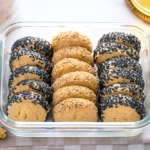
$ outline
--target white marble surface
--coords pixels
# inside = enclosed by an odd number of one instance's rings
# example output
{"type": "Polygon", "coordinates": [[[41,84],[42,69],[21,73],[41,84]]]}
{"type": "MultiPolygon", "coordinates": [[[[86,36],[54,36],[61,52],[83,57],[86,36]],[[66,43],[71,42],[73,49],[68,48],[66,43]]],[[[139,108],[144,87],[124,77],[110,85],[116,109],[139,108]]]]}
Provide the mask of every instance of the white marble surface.
{"type": "MultiPolygon", "coordinates": [[[[55,22],[53,21],[70,22],[126,22],[135,24],[145,29],[150,33],[150,24],[145,23],[141,19],[134,15],[126,5],[125,0],[62,0],[21,0],[20,9],[18,14],[12,22],[31,21],[48,21],[55,22]]],[[[54,149],[85,149],[80,147],[84,145],[89,144],[89,142],[94,141],[90,145],[89,149],[96,149],[100,149],[99,144],[110,145],[110,150],[111,149],[117,149],[111,146],[116,144],[120,145],[121,144],[125,145],[128,144],[133,144],[129,146],[125,146],[124,150],[129,149],[135,148],[139,147],[138,150],[147,150],[150,148],[149,145],[143,145],[139,146],[139,145],[135,146],[134,144],[142,144],[150,143],[150,126],[147,126],[141,135],[131,138],[117,138],[119,139],[113,138],[94,138],[93,140],[84,138],[83,139],[79,138],[75,138],[71,139],[67,138],[59,138],[58,141],[53,138],[45,138],[41,140],[34,138],[7,138],[6,141],[0,142],[0,150],[1,150],[1,146],[4,147],[8,146],[13,147],[9,149],[12,149],[16,146],[20,147],[27,146],[28,149],[31,149],[28,147],[35,146],[47,146],[43,149],[48,149],[48,145],[56,146],[56,143],[58,148],[54,149]],[[68,147],[73,144],[75,147],[68,147]],[[54,143],[48,143],[54,140],[54,143]],[[65,148],[61,148],[62,145],[65,148]],[[26,144],[24,146],[24,141],[26,144]],[[39,144],[38,141],[39,140],[39,144]]],[[[104,149],[107,147],[103,147],[104,149]]],[[[87,149],[88,150],[88,148],[84,147],[87,149]]]]}
{"type": "Polygon", "coordinates": [[[136,24],[141,26],[144,28],[149,29],[149,33],[150,31],[150,24],[148,24],[144,22],[139,18],[132,13],[126,5],[125,0],[21,0],[20,11],[18,15],[14,21],[53,21],[72,22],[70,21],[77,22],[108,22],[127,22],[136,24]]]}

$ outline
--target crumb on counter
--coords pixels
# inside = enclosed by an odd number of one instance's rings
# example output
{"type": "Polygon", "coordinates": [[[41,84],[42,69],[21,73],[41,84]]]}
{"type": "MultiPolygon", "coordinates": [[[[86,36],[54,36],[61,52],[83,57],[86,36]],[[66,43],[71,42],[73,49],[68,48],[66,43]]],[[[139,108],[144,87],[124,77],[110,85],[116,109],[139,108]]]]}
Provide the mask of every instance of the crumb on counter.
{"type": "Polygon", "coordinates": [[[7,130],[6,130],[2,127],[0,127],[0,139],[5,139],[6,138],[6,134],[7,130]]]}

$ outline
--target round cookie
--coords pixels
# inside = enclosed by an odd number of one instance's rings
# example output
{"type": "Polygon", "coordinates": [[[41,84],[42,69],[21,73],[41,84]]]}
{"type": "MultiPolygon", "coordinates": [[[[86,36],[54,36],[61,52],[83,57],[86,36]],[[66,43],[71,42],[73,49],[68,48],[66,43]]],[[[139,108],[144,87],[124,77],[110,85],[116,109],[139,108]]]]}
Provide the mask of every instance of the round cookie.
{"type": "Polygon", "coordinates": [[[127,56],[132,58],[138,61],[139,61],[139,52],[135,49],[132,47],[125,45],[117,43],[113,43],[107,42],[109,43],[102,43],[98,45],[97,45],[96,49],[95,49],[93,54],[94,60],[97,64],[99,64],[106,61],[108,59],[113,58],[111,57],[123,56],[127,56]]]}
{"type": "Polygon", "coordinates": [[[72,46],[79,46],[87,48],[91,53],[92,51],[92,44],[90,39],[86,36],[78,32],[74,31],[63,31],[65,32],[61,32],[57,34],[57,35],[53,37],[51,42],[54,53],[55,52],[60,49],[65,47],[72,46]]]}
{"type": "Polygon", "coordinates": [[[52,63],[47,59],[46,58],[44,55],[33,49],[23,48],[18,51],[11,53],[11,55],[9,63],[11,70],[11,71],[15,71],[16,69],[27,65],[38,66],[42,68],[48,72],[50,75],[52,68],[52,63]]]}
{"type": "Polygon", "coordinates": [[[53,56],[52,59],[52,63],[55,64],[59,61],[65,58],[73,58],[78,59],[87,63],[93,66],[93,58],[92,53],[85,48],[84,47],[76,46],[68,46],[70,47],[65,47],[58,50],[60,51],[56,51],[53,56]]]}
{"type": "Polygon", "coordinates": [[[69,85],[71,86],[66,86],[59,89],[55,92],[53,94],[53,102],[52,102],[54,106],[58,104],[60,102],[66,99],[71,98],[83,98],[87,99],[91,101],[95,104],[96,104],[96,94],[93,92],[94,91],[86,87],[82,86],[74,85],[69,85]]]}
{"type": "Polygon", "coordinates": [[[51,103],[52,99],[52,90],[50,86],[46,83],[41,81],[33,80],[22,80],[22,81],[16,84],[9,92],[9,97],[8,95],[9,101],[13,95],[20,92],[27,91],[32,91],[37,93],[41,95],[50,103],[51,103]]]}
{"type": "Polygon", "coordinates": [[[103,100],[102,99],[99,105],[98,104],[99,116],[101,117],[102,121],[107,122],[133,122],[138,121],[144,118],[146,113],[144,105],[137,100],[132,97],[131,97],[127,95],[120,94],[116,94],[116,95],[111,96],[103,100]]]}
{"type": "Polygon", "coordinates": [[[14,42],[11,48],[12,53],[15,53],[13,52],[18,51],[23,48],[29,48],[34,49],[43,54],[48,60],[51,59],[51,58],[53,54],[53,52],[51,48],[51,44],[47,41],[41,38],[37,37],[27,36],[28,37],[24,37],[19,39],[14,42]]]}
{"type": "Polygon", "coordinates": [[[98,65],[98,70],[99,74],[101,71],[101,74],[104,70],[108,70],[116,67],[120,67],[122,68],[126,67],[133,70],[139,74],[142,75],[142,68],[138,61],[135,60],[130,57],[124,56],[117,56],[119,57],[114,57],[109,59],[102,63],[98,65]]]}
{"type": "Polygon", "coordinates": [[[95,75],[95,72],[93,67],[87,63],[83,61],[77,60],[79,59],[69,58],[64,58],[64,59],[55,64],[52,71],[52,77],[54,81],[58,78],[62,76],[62,75],[70,72],[79,71],[83,71],[88,72],[94,75],[95,75]]]}
{"type": "Polygon", "coordinates": [[[123,44],[134,47],[134,49],[138,51],[139,52],[141,48],[141,43],[140,41],[135,35],[122,32],[111,32],[107,34],[104,34],[100,39],[98,43],[98,44],[106,42],[114,42],[123,44]]]}
{"type": "Polygon", "coordinates": [[[52,85],[54,91],[56,91],[60,88],[64,87],[65,86],[75,85],[84,86],[92,90],[96,93],[98,86],[98,78],[92,74],[88,73],[89,72],[79,71],[75,71],[77,72],[72,72],[62,75],[60,78],[56,79],[52,85]]]}
{"type": "Polygon", "coordinates": [[[115,84],[105,87],[101,90],[99,92],[99,101],[100,101],[109,97],[110,96],[117,94],[121,94],[128,95],[134,98],[143,103],[146,97],[143,90],[138,85],[127,83],[124,83],[120,84],[115,84]]]}
{"type": "Polygon", "coordinates": [[[25,67],[21,67],[15,70],[10,76],[8,85],[10,89],[13,87],[19,82],[23,80],[27,80],[29,79],[41,81],[45,82],[50,85],[51,83],[51,78],[49,74],[44,70],[39,67],[33,66],[23,66],[25,67]]]}
{"type": "Polygon", "coordinates": [[[50,109],[50,107],[46,99],[40,95],[40,94],[29,91],[23,91],[25,92],[21,92],[14,95],[8,103],[7,110],[8,117],[13,120],[18,121],[29,121],[34,122],[41,121],[39,122],[45,121],[48,113],[50,109]]]}
{"type": "Polygon", "coordinates": [[[53,112],[53,116],[55,121],[58,122],[96,122],[98,118],[97,109],[97,108],[94,103],[86,99],[80,98],[69,98],[59,103],[55,106],[54,105],[53,112]]]}
{"type": "Polygon", "coordinates": [[[139,85],[142,89],[143,91],[144,87],[144,81],[141,75],[140,75],[136,72],[133,70],[127,68],[123,68],[118,67],[114,68],[113,68],[105,71],[101,74],[98,73],[100,81],[100,84],[101,88],[107,86],[118,83],[130,83],[139,85]]]}

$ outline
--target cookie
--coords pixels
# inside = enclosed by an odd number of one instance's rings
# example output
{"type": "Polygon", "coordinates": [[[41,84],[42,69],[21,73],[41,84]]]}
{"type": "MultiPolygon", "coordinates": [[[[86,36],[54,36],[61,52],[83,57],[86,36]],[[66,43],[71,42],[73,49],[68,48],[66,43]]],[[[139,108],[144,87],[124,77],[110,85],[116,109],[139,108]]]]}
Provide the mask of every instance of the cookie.
{"type": "Polygon", "coordinates": [[[11,55],[9,63],[11,70],[11,71],[15,71],[16,69],[27,65],[38,66],[42,68],[50,74],[52,69],[52,63],[47,59],[46,58],[44,55],[33,49],[23,48],[18,51],[11,53],[11,55]]]}
{"type": "Polygon", "coordinates": [[[45,56],[48,60],[51,59],[51,58],[53,54],[52,47],[51,49],[51,44],[47,41],[41,38],[37,37],[27,36],[28,37],[24,37],[19,39],[14,42],[11,48],[12,53],[15,53],[13,52],[18,51],[23,48],[29,48],[37,50],[39,52],[45,56]]]}
{"type": "Polygon", "coordinates": [[[134,98],[127,95],[120,94],[116,94],[116,95],[111,96],[101,101],[99,105],[98,104],[99,114],[100,118],[101,116],[102,121],[107,122],[133,122],[138,121],[144,118],[146,113],[144,105],[134,98]]]}
{"type": "Polygon", "coordinates": [[[46,99],[39,94],[34,92],[28,91],[23,91],[25,92],[21,92],[14,95],[8,103],[7,109],[7,113],[9,118],[15,121],[24,121],[29,122],[27,121],[36,122],[41,122],[45,121],[48,113],[50,109],[50,107],[46,99]]]}
{"type": "Polygon", "coordinates": [[[66,86],[59,89],[55,92],[53,94],[53,104],[54,106],[60,102],[66,99],[71,98],[84,98],[89,100],[93,102],[94,103],[96,103],[96,94],[93,92],[94,91],[86,87],[82,86],[74,85],[69,85],[71,86],[66,86]]]}
{"type": "Polygon", "coordinates": [[[64,59],[55,64],[52,71],[52,77],[54,81],[58,78],[62,76],[62,75],[70,72],[79,71],[83,71],[88,72],[94,75],[95,75],[95,72],[93,67],[87,63],[83,61],[77,60],[79,59],[69,58],[64,58],[64,59]]]}
{"type": "Polygon", "coordinates": [[[46,83],[41,81],[33,80],[23,80],[18,83],[10,90],[8,98],[9,98],[9,101],[13,95],[20,92],[27,91],[32,91],[37,93],[41,95],[50,103],[51,103],[52,99],[52,90],[50,86],[46,83]]]}
{"type": "Polygon", "coordinates": [[[143,103],[144,102],[146,97],[143,90],[138,85],[127,83],[124,83],[120,84],[115,84],[105,87],[101,90],[99,92],[99,101],[100,101],[104,99],[109,97],[110,96],[117,94],[121,94],[128,95],[134,98],[143,103]]]}
{"type": "Polygon", "coordinates": [[[98,73],[100,81],[100,86],[101,88],[107,86],[112,85],[118,83],[130,83],[139,85],[142,89],[143,91],[144,87],[144,81],[142,76],[133,70],[126,68],[115,67],[115,68],[110,69],[105,71],[101,74],[98,73]]]}
{"type": "Polygon", "coordinates": [[[0,127],[0,139],[5,139],[6,137],[6,132],[7,132],[4,128],[0,127]]]}
{"type": "Polygon", "coordinates": [[[108,59],[113,58],[111,57],[123,56],[127,56],[132,58],[138,61],[139,61],[139,51],[138,51],[132,47],[130,46],[125,45],[118,43],[112,43],[108,42],[106,43],[102,43],[97,45],[96,50],[95,48],[93,53],[94,61],[94,62],[98,64],[99,64],[106,61],[108,59]]]}
{"type": "Polygon", "coordinates": [[[87,51],[88,49],[91,53],[92,51],[92,44],[90,39],[86,36],[78,32],[74,31],[63,31],[65,32],[61,32],[57,34],[57,35],[53,37],[51,42],[54,53],[55,52],[60,49],[65,47],[72,46],[79,46],[87,48],[87,51]]]}
{"type": "Polygon", "coordinates": [[[142,75],[142,68],[138,61],[135,60],[130,57],[124,56],[117,56],[119,57],[114,57],[109,59],[102,63],[96,66],[98,66],[98,70],[99,74],[101,71],[101,74],[104,70],[108,70],[116,67],[120,67],[122,68],[126,67],[133,70],[139,74],[142,75]]]}
{"type": "Polygon", "coordinates": [[[53,112],[53,116],[55,121],[58,122],[96,122],[98,118],[97,109],[97,108],[94,104],[94,103],[86,99],[80,98],[69,98],[59,103],[55,106],[54,105],[53,112]]]}
{"type": "Polygon", "coordinates": [[[98,42],[98,44],[108,42],[112,42],[119,43],[129,46],[133,47],[133,48],[139,52],[141,48],[141,43],[139,39],[135,35],[122,32],[109,32],[111,33],[104,34],[100,39],[98,42]]]}
{"type": "Polygon", "coordinates": [[[98,86],[98,78],[92,74],[88,73],[89,72],[79,71],[75,71],[77,72],[72,72],[62,75],[60,78],[56,79],[52,85],[54,91],[56,91],[60,88],[64,87],[65,86],[75,85],[84,86],[92,90],[96,93],[98,86]]]}
{"type": "Polygon", "coordinates": [[[49,74],[43,69],[39,68],[41,67],[31,66],[23,66],[25,67],[21,67],[15,70],[10,76],[8,85],[10,89],[13,87],[19,82],[23,80],[27,80],[29,79],[41,81],[45,82],[50,85],[51,83],[51,78],[49,74]]]}
{"type": "Polygon", "coordinates": [[[83,47],[77,46],[70,46],[68,47],[62,48],[55,52],[52,58],[52,63],[55,64],[59,61],[60,61],[65,58],[71,58],[78,59],[87,63],[91,65],[92,67],[93,65],[93,57],[91,52],[87,50],[88,49],[83,47]]]}

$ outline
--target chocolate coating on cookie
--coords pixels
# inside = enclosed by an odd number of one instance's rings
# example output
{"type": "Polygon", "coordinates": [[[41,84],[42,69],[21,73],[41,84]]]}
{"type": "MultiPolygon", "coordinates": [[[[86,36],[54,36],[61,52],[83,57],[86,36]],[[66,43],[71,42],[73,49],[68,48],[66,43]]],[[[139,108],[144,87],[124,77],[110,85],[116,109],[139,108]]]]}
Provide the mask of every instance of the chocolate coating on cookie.
{"type": "Polygon", "coordinates": [[[125,121],[123,122],[130,121],[139,121],[139,120],[144,118],[146,114],[145,108],[143,104],[138,101],[134,98],[127,95],[120,94],[116,94],[116,95],[111,96],[103,100],[98,104],[99,114],[101,118],[104,122],[106,120],[121,121],[125,121]],[[112,109],[111,112],[113,114],[107,115],[106,110],[108,109],[112,109]],[[124,106],[126,107],[121,107],[120,109],[120,106],[124,106]],[[123,118],[119,116],[124,116],[123,118]],[[130,111],[132,112],[130,115],[130,111]],[[115,116],[113,115],[114,113],[115,115],[115,116]],[[135,116],[136,118],[133,117],[135,116]]]}
{"type": "Polygon", "coordinates": [[[48,72],[50,75],[52,68],[52,64],[44,55],[33,49],[23,48],[18,51],[12,52],[11,55],[9,63],[11,70],[11,71],[15,71],[14,70],[23,66],[30,65],[34,66],[38,66],[42,68],[48,72]]]}
{"type": "Polygon", "coordinates": [[[133,70],[139,74],[143,75],[142,74],[142,68],[138,61],[137,61],[134,59],[130,57],[124,56],[117,56],[119,57],[114,57],[109,59],[102,63],[98,65],[98,71],[99,73],[105,71],[103,70],[108,70],[112,68],[119,67],[123,68],[126,67],[133,70]]]}
{"type": "Polygon", "coordinates": [[[107,34],[104,34],[100,39],[98,43],[98,44],[106,42],[113,42],[125,44],[131,46],[132,46],[139,52],[141,48],[141,44],[140,41],[135,35],[122,32],[111,32],[107,34]]]}
{"type": "Polygon", "coordinates": [[[11,99],[12,96],[17,93],[24,91],[32,91],[38,93],[44,97],[49,103],[52,101],[52,90],[50,86],[46,83],[41,81],[33,80],[22,80],[22,81],[16,84],[16,86],[15,86],[10,90],[8,98],[11,99]]]}
{"type": "Polygon", "coordinates": [[[130,46],[125,45],[118,43],[114,43],[108,42],[106,43],[102,43],[98,44],[95,50],[94,51],[94,55],[93,53],[94,59],[94,61],[98,64],[99,64],[113,57],[122,56],[128,56],[138,61],[139,61],[139,51],[138,51],[132,47],[130,46]]]}
{"type": "Polygon", "coordinates": [[[144,81],[142,76],[136,72],[130,69],[126,68],[125,68],[115,67],[117,68],[113,68],[105,71],[101,74],[98,73],[100,80],[100,84],[101,88],[107,86],[117,83],[130,83],[139,85],[143,90],[144,88],[144,81]]]}
{"type": "Polygon", "coordinates": [[[26,37],[21,38],[17,40],[16,40],[12,46],[11,50],[12,52],[12,53],[19,50],[23,48],[31,48],[36,50],[43,54],[47,59],[51,59],[52,55],[53,55],[51,47],[51,44],[47,41],[41,38],[37,37],[28,36],[26,37]]]}
{"type": "Polygon", "coordinates": [[[32,80],[37,80],[45,82],[50,85],[51,83],[51,78],[49,74],[43,69],[39,68],[41,67],[31,66],[26,66],[19,68],[14,71],[10,76],[8,85],[10,89],[11,88],[14,87],[17,83],[23,80],[34,79],[32,80]]]}
{"type": "Polygon", "coordinates": [[[121,84],[114,84],[103,88],[103,89],[99,91],[99,101],[100,101],[112,95],[119,94],[129,95],[129,96],[133,97],[139,101],[143,103],[146,97],[143,90],[138,85],[134,84],[127,83],[123,83],[121,84]]]}

